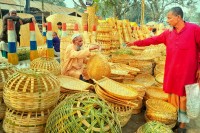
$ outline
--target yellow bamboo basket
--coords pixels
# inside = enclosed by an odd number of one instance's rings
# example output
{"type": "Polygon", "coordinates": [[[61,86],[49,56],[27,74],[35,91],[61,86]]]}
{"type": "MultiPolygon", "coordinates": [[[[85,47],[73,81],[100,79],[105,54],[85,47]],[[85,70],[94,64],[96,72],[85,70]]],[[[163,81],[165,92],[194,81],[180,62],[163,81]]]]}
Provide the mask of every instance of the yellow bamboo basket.
{"type": "Polygon", "coordinates": [[[141,60],[137,60],[131,59],[133,60],[129,61],[129,65],[133,67],[135,67],[139,69],[140,69],[140,73],[148,74],[152,74],[153,72],[153,63],[151,61],[141,60]]]}
{"type": "Polygon", "coordinates": [[[157,87],[151,86],[153,87],[150,87],[146,88],[145,99],[147,100],[151,98],[156,99],[158,99],[166,101],[168,100],[168,94],[166,93],[161,89],[157,87]]]}
{"type": "Polygon", "coordinates": [[[155,78],[158,83],[163,84],[164,82],[164,74],[160,73],[161,74],[157,74],[155,78]]]}
{"type": "Polygon", "coordinates": [[[4,88],[3,97],[4,95],[4,101],[9,108],[14,109],[20,111],[38,111],[50,108],[56,104],[59,98],[60,91],[60,87],[58,79],[52,74],[50,73],[35,69],[20,69],[11,76],[9,78],[6,82],[4,88]]]}
{"type": "Polygon", "coordinates": [[[10,75],[11,75],[17,70],[16,67],[13,66],[13,65],[6,62],[0,62],[0,98],[3,98],[3,90],[4,84],[10,75]]]}
{"type": "Polygon", "coordinates": [[[7,108],[5,117],[3,123],[3,128],[5,132],[14,133],[42,133],[44,132],[47,119],[52,109],[50,110],[49,108],[49,110],[34,112],[22,112],[14,110],[7,108]]]}
{"type": "Polygon", "coordinates": [[[47,70],[55,75],[59,75],[61,71],[60,65],[58,61],[55,59],[51,57],[41,57],[39,58],[38,58],[32,61],[30,65],[31,68],[36,69],[43,70],[47,70]]]}
{"type": "Polygon", "coordinates": [[[154,69],[154,75],[161,74],[159,73],[164,74],[164,70],[165,66],[164,64],[157,64],[154,69]]]}
{"type": "Polygon", "coordinates": [[[111,106],[114,110],[115,112],[118,116],[120,123],[121,127],[123,127],[127,124],[131,117],[132,116],[133,108],[129,106],[123,106],[116,104],[112,104],[114,103],[107,102],[109,106],[111,106]]]}
{"type": "Polygon", "coordinates": [[[176,122],[177,120],[177,109],[171,104],[162,100],[154,99],[150,99],[146,101],[146,108],[147,108],[146,112],[146,116],[151,120],[153,120],[161,122],[165,124],[169,124],[168,125],[176,122]]]}
{"type": "Polygon", "coordinates": [[[152,75],[148,74],[139,74],[135,77],[134,81],[137,83],[144,85],[146,87],[152,86],[156,83],[155,79],[152,75]]]}

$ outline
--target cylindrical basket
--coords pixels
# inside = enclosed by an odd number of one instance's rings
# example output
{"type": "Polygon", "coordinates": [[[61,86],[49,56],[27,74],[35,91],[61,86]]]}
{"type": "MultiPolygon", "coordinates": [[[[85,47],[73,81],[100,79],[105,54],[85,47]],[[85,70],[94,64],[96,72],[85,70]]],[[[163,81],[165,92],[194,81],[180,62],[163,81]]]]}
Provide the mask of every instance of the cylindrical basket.
{"type": "Polygon", "coordinates": [[[58,61],[53,58],[49,57],[40,57],[42,58],[38,58],[32,61],[30,65],[31,68],[43,70],[47,70],[55,75],[59,75],[61,70],[60,67],[60,65],[58,61]]]}
{"type": "Polygon", "coordinates": [[[22,112],[14,110],[7,108],[5,117],[3,123],[3,128],[5,132],[10,133],[44,133],[46,122],[49,115],[51,111],[52,110],[48,110],[36,112],[22,112]]]}
{"type": "Polygon", "coordinates": [[[20,69],[11,76],[9,78],[6,82],[4,88],[3,97],[4,95],[4,101],[7,106],[12,109],[14,109],[20,111],[38,111],[47,109],[55,105],[57,102],[59,98],[60,90],[60,85],[58,79],[53,74],[35,69],[20,69]]]}

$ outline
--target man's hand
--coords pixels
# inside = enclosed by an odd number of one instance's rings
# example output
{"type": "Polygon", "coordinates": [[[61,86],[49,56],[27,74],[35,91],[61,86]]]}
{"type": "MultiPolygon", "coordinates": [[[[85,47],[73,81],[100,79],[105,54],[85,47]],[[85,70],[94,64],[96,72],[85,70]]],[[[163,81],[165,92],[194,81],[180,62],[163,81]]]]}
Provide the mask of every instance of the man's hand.
{"type": "Polygon", "coordinates": [[[91,47],[88,49],[91,50],[99,49],[101,47],[99,45],[95,45],[91,47]]]}
{"type": "Polygon", "coordinates": [[[200,70],[197,70],[196,76],[197,80],[197,84],[198,82],[200,86],[200,70]]]}
{"type": "Polygon", "coordinates": [[[129,47],[134,45],[134,42],[126,42],[126,45],[129,47]]]}

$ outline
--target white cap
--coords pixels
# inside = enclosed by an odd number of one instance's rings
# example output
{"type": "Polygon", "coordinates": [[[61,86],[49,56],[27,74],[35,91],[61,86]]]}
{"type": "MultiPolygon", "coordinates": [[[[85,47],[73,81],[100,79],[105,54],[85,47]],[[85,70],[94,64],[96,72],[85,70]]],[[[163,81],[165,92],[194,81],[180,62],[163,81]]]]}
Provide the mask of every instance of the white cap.
{"type": "Polygon", "coordinates": [[[77,33],[75,34],[73,34],[71,40],[72,38],[72,41],[77,37],[81,36],[81,34],[77,33]]]}
{"type": "Polygon", "coordinates": [[[8,11],[10,12],[8,13],[17,12],[16,9],[12,8],[8,11]]]}

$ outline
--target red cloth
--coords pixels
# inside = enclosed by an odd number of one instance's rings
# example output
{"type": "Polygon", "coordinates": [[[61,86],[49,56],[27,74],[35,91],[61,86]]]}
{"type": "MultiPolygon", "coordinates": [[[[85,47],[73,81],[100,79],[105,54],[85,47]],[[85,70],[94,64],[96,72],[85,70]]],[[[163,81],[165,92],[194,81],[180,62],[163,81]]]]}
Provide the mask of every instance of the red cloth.
{"type": "Polygon", "coordinates": [[[134,42],[135,45],[140,46],[147,46],[151,44],[157,45],[156,44],[164,43],[166,46],[166,62],[165,66],[164,85],[164,91],[167,93],[173,93],[179,96],[184,96],[186,95],[185,90],[185,85],[195,83],[197,82],[196,75],[198,68],[200,69],[200,66],[198,62],[200,61],[199,49],[200,47],[200,27],[197,25],[190,23],[186,22],[184,27],[178,34],[175,29],[171,30],[167,30],[158,36],[156,36],[142,40],[134,42]]]}

